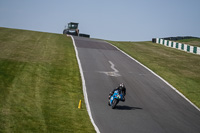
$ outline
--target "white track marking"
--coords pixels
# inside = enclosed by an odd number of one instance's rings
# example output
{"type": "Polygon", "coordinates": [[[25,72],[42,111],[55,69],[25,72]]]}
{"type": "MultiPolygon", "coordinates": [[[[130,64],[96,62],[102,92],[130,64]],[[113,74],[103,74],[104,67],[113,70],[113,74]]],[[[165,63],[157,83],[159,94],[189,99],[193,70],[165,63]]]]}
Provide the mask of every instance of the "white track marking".
{"type": "Polygon", "coordinates": [[[75,46],[75,42],[73,36],[70,35],[70,36],[72,39],[76,55],[76,56],[78,63],[81,76],[83,89],[84,97],[87,110],[91,121],[97,133],[101,133],[100,132],[97,126],[94,121],[91,113],[90,106],[88,99],[86,86],[84,77],[81,63],[79,57],[76,45],[75,46]]]}
{"type": "Polygon", "coordinates": [[[155,73],[150,69],[135,59],[123,51],[121,50],[117,47],[110,43],[105,41],[105,42],[109,44],[117,49],[130,58],[142,66],[148,70],[163,81],[164,82],[176,92],[181,96],[193,106],[199,111],[200,111],[200,108],[199,108],[187,98],[180,92],[174,87],[161,77],[155,73]]]}
{"type": "Polygon", "coordinates": [[[113,71],[108,72],[102,71],[99,72],[102,73],[103,73],[109,76],[112,76],[117,77],[121,76],[119,73],[119,72],[115,67],[114,63],[110,61],[108,62],[112,65],[110,66],[112,70],[115,70],[113,71]]]}
{"type": "Polygon", "coordinates": [[[115,66],[110,60],[109,62],[111,65],[111,69],[115,70],[113,71],[115,72],[119,72],[115,67],[115,66]]]}

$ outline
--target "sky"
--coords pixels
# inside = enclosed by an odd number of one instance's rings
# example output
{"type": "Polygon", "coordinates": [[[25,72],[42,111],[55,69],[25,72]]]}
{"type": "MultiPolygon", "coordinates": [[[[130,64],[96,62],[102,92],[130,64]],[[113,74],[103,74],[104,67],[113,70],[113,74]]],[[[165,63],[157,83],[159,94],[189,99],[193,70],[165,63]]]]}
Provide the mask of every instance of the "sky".
{"type": "Polygon", "coordinates": [[[0,0],[0,27],[3,27],[29,30],[46,32],[62,34],[65,27],[69,22],[75,22],[79,23],[79,27],[80,33],[90,34],[91,38],[95,38],[116,41],[149,41],[153,38],[157,38],[177,36],[191,36],[200,37],[200,0],[0,0]]]}

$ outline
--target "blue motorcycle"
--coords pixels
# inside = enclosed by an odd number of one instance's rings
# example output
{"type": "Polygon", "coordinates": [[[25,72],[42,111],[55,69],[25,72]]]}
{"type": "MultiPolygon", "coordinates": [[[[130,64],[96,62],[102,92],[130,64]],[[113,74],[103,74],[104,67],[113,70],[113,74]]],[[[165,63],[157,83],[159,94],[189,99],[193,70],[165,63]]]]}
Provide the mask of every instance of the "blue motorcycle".
{"type": "Polygon", "coordinates": [[[108,105],[112,107],[113,110],[119,102],[120,101],[124,100],[123,99],[123,94],[119,93],[119,92],[117,89],[115,92],[114,90],[114,94],[110,97],[109,103],[108,101],[108,105]]]}

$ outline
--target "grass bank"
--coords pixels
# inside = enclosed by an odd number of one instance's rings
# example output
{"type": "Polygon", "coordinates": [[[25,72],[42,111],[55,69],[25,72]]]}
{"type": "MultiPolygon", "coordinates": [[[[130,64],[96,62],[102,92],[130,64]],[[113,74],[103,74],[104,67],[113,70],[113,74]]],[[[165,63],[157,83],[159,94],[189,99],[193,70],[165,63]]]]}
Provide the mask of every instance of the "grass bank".
{"type": "Polygon", "coordinates": [[[175,41],[177,42],[185,44],[190,44],[188,45],[200,47],[200,38],[193,38],[191,39],[186,39],[175,41]]]}
{"type": "Polygon", "coordinates": [[[200,108],[200,56],[198,55],[188,53],[174,49],[163,46],[155,43],[149,42],[120,42],[108,41],[113,44],[130,55],[137,60],[152,70],[163,78],[176,88],[189,99],[195,104],[200,108]]]}
{"type": "Polygon", "coordinates": [[[0,132],[78,132],[95,132],[90,120],[86,109],[84,103],[81,110],[78,109],[78,103],[80,99],[84,99],[79,71],[71,38],[67,37],[64,35],[45,33],[22,30],[4,28],[0,28],[0,106],[0,132]]]}

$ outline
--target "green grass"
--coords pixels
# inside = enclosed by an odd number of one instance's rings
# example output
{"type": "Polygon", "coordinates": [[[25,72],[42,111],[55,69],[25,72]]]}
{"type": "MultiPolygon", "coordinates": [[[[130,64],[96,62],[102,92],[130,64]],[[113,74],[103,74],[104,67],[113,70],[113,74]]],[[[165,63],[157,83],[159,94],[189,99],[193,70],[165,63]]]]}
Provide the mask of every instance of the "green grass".
{"type": "Polygon", "coordinates": [[[130,55],[137,60],[152,70],[163,78],[176,88],[189,99],[195,104],[199,107],[200,107],[200,56],[198,55],[188,53],[174,49],[163,46],[155,43],[149,42],[120,42],[108,41],[113,44],[130,55]]]}
{"type": "Polygon", "coordinates": [[[82,109],[77,109],[80,98],[83,102],[84,100],[80,75],[71,38],[64,35],[46,33],[12,29],[4,28],[0,28],[0,106],[0,132],[8,133],[13,132],[27,133],[28,132],[95,132],[88,115],[84,102],[83,103],[82,109]]]}
{"type": "Polygon", "coordinates": [[[177,42],[185,44],[190,44],[188,45],[200,47],[200,38],[193,38],[191,39],[186,39],[175,41],[177,42]]]}

